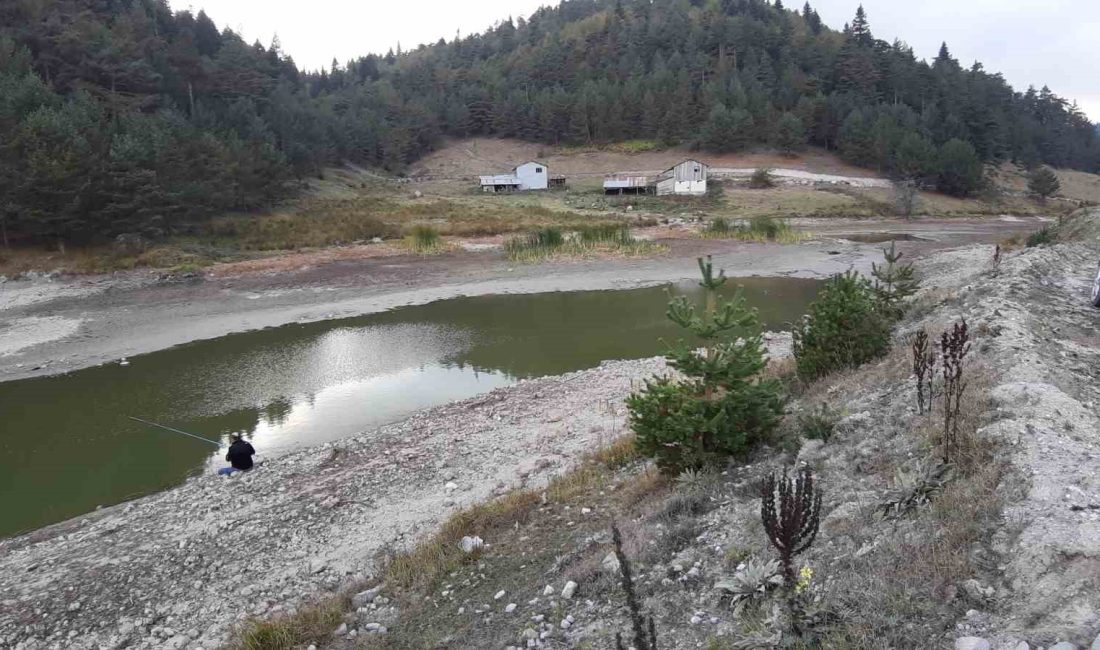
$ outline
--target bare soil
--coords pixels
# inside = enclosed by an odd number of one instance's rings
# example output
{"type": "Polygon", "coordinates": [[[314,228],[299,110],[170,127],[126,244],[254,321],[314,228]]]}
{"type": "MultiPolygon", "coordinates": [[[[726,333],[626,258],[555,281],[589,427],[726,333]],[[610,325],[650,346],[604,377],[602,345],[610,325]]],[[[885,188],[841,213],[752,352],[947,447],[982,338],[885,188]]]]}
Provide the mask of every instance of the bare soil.
{"type": "Polygon", "coordinates": [[[648,258],[606,258],[552,261],[535,265],[510,262],[500,249],[501,238],[449,238],[449,250],[436,255],[413,255],[392,244],[359,245],[300,252],[220,265],[181,276],[138,270],[98,276],[45,277],[0,283],[0,329],[7,339],[0,367],[0,381],[66,372],[201,339],[285,324],[357,316],[456,296],[508,292],[533,292],[640,287],[692,278],[696,274],[695,258],[709,254],[732,276],[764,276],[823,277],[851,269],[866,271],[881,255],[879,244],[856,244],[837,237],[846,233],[887,231],[919,234],[923,240],[899,244],[900,249],[914,255],[971,242],[994,242],[1009,235],[1034,231],[1040,220],[925,220],[906,222],[891,220],[795,220],[795,224],[819,234],[818,239],[795,245],[764,244],[698,239],[689,223],[640,230],[640,235],[667,245],[669,252],[648,258]],[[53,337],[28,327],[35,322],[80,323],[78,328],[52,328],[53,337]]]}
{"type": "Polygon", "coordinates": [[[750,168],[761,167],[790,169],[817,173],[857,177],[875,177],[874,172],[853,166],[822,150],[812,149],[791,158],[772,152],[750,152],[734,154],[706,154],[679,148],[633,154],[599,149],[560,148],[505,139],[476,138],[451,142],[416,163],[409,174],[414,178],[453,179],[468,179],[478,175],[508,170],[523,162],[534,160],[546,163],[553,174],[564,174],[571,177],[596,176],[629,171],[660,172],[688,158],[695,158],[717,168],[750,168]]]}

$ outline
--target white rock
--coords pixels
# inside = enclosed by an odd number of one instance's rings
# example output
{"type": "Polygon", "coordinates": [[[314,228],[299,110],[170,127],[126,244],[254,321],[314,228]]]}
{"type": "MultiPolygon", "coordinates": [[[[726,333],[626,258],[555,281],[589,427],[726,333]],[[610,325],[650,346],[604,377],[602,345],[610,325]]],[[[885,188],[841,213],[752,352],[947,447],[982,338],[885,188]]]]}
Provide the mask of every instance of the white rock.
{"type": "Polygon", "coordinates": [[[382,588],[381,586],[377,586],[358,593],[353,596],[351,602],[353,607],[357,609],[365,607],[373,602],[380,593],[382,588]]]}
{"type": "Polygon", "coordinates": [[[1061,641],[1050,647],[1049,650],[1077,650],[1077,646],[1070,642],[1065,641],[1061,641]]]}
{"type": "Polygon", "coordinates": [[[620,561],[614,552],[609,552],[601,562],[601,568],[605,571],[611,573],[619,573],[621,566],[620,561]]]}
{"type": "Polygon", "coordinates": [[[1090,646],[1090,650],[1100,650],[1100,636],[1099,634],[1090,646]]]}
{"type": "Polygon", "coordinates": [[[702,622],[704,620],[699,616],[695,615],[691,617],[690,622],[691,624],[696,625],[702,622]]]}
{"type": "Polygon", "coordinates": [[[510,613],[514,612],[517,607],[517,603],[509,603],[505,608],[505,613],[510,613]]]}
{"type": "Polygon", "coordinates": [[[977,637],[962,637],[955,640],[955,650],[991,650],[990,642],[983,638],[977,637]]]}
{"type": "Polygon", "coordinates": [[[475,550],[484,546],[484,540],[478,536],[466,536],[461,539],[460,546],[465,553],[471,553],[475,550]]]}
{"type": "Polygon", "coordinates": [[[495,594],[494,599],[495,600],[499,600],[505,596],[506,592],[505,590],[500,590],[495,594]]]}
{"type": "Polygon", "coordinates": [[[561,593],[561,597],[565,599],[571,599],[574,595],[578,586],[576,582],[572,581],[568,581],[564,587],[561,593]]]}
{"type": "Polygon", "coordinates": [[[546,596],[552,595],[554,593],[554,589],[551,585],[547,585],[544,589],[543,591],[543,595],[546,596]]]}
{"type": "Polygon", "coordinates": [[[333,634],[336,636],[342,636],[346,635],[348,631],[348,627],[346,623],[341,623],[341,625],[334,630],[333,634]]]}

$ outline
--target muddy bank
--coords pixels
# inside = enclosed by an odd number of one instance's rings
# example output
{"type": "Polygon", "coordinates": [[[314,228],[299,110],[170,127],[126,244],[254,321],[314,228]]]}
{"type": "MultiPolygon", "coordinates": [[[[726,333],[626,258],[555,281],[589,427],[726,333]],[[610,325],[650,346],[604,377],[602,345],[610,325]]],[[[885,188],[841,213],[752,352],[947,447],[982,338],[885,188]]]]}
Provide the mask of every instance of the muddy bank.
{"type": "Polygon", "coordinates": [[[661,239],[671,248],[666,255],[647,259],[612,259],[565,261],[534,265],[514,264],[503,258],[499,250],[464,251],[429,257],[397,256],[349,258],[315,263],[302,254],[301,266],[260,273],[222,274],[217,267],[197,277],[167,278],[149,271],[106,276],[0,283],[0,333],[6,341],[0,353],[0,381],[61,373],[185,343],[253,329],[363,315],[403,306],[466,295],[630,288],[660,284],[696,277],[695,257],[710,253],[729,276],[782,276],[818,278],[849,270],[867,271],[881,255],[879,246],[830,239],[829,233],[900,230],[921,235],[928,241],[899,243],[901,249],[915,255],[975,241],[994,241],[1010,233],[1032,231],[1038,222],[1031,220],[960,220],[903,222],[884,220],[809,222],[799,224],[823,235],[822,240],[787,246],[677,238],[661,239]],[[33,325],[44,317],[67,325],[42,331],[33,325]]]}

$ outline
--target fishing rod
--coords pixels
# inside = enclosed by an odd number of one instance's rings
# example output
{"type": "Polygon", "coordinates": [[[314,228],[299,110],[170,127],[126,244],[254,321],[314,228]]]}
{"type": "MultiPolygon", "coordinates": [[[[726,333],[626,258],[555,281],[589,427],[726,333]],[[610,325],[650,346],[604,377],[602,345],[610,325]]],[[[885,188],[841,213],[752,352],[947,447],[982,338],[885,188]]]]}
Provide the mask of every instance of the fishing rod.
{"type": "Polygon", "coordinates": [[[224,446],[219,442],[214,441],[201,436],[146,420],[131,416],[127,416],[132,420],[168,431],[180,434],[206,442],[220,448],[220,447],[224,446]]]}

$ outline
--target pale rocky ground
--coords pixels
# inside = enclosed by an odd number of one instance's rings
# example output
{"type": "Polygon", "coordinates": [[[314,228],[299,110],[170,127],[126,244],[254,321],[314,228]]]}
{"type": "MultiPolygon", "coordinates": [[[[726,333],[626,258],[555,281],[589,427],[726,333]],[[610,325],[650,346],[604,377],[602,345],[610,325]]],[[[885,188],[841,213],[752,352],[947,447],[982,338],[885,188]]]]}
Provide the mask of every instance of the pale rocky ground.
{"type": "MultiPolygon", "coordinates": [[[[863,645],[826,645],[824,647],[955,648],[956,650],[1100,650],[1100,313],[1088,304],[1089,290],[1100,258],[1100,212],[1080,220],[1082,240],[1006,254],[998,270],[993,266],[991,245],[933,254],[920,263],[926,286],[899,332],[896,351],[883,361],[827,381],[812,394],[812,400],[827,399],[845,414],[828,444],[803,440],[799,454],[764,448],[747,463],[729,467],[700,497],[679,486],[638,512],[613,514],[623,528],[643,606],[656,620],[662,648],[772,648],[783,642],[767,619],[767,610],[748,616],[733,611],[716,586],[736,571],[736,565],[775,557],[761,535],[755,485],[766,471],[801,461],[813,466],[825,490],[822,530],[815,545],[799,561],[815,569],[813,583],[828,611],[855,631],[863,645]],[[978,438],[993,442],[995,461],[1006,464],[996,484],[960,493],[972,502],[949,507],[973,509],[958,517],[931,514],[928,506],[897,520],[884,520],[880,508],[896,485],[895,471],[913,469],[936,453],[935,441],[927,437],[937,426],[917,415],[906,341],[919,326],[935,333],[965,317],[973,330],[974,344],[969,366],[978,438]],[[942,549],[965,559],[965,565],[930,592],[914,592],[939,581],[922,581],[908,565],[926,569],[936,563],[931,558],[915,556],[936,548],[936,537],[956,534],[940,526],[965,527],[972,512],[976,529],[967,546],[942,549]],[[1004,498],[1004,507],[983,505],[987,490],[1004,498]]],[[[572,534],[574,549],[518,587],[506,559],[490,555],[450,576],[443,594],[423,594],[427,606],[404,620],[389,609],[392,595],[383,586],[362,596],[360,605],[377,597],[376,604],[349,615],[338,636],[323,644],[336,647],[403,647],[417,637],[443,639],[438,647],[612,648],[614,632],[630,632],[614,572],[608,567],[609,536],[595,524],[572,534]],[[396,635],[392,644],[374,632],[380,620],[396,635]],[[439,626],[462,631],[441,638],[425,636],[439,626]],[[570,579],[579,583],[567,598],[561,591],[570,579]]],[[[540,507],[540,517],[576,522],[578,514],[540,507]]],[[[540,523],[516,535],[539,535],[540,523]]],[[[791,409],[800,410],[812,405],[796,401],[791,409]]]]}
{"type": "MultiPolygon", "coordinates": [[[[528,382],[462,403],[444,406],[352,440],[294,454],[241,478],[200,477],[172,490],[0,543],[0,648],[215,648],[224,642],[238,619],[287,612],[302,602],[359,581],[372,572],[374,551],[417,540],[447,513],[513,487],[539,484],[570,466],[581,452],[624,434],[621,400],[636,382],[663,367],[659,360],[607,363],[599,369],[528,382]]],[[[928,594],[956,624],[929,632],[924,621],[912,621],[911,641],[900,648],[1087,648],[1100,630],[1100,481],[1097,477],[1099,315],[1086,301],[1100,251],[1100,228],[1091,226],[1083,241],[1011,253],[994,273],[989,245],[936,253],[920,262],[926,288],[920,320],[935,332],[963,315],[978,333],[973,358],[991,374],[992,408],[981,416],[981,434],[1002,440],[1011,469],[999,487],[1010,499],[1005,510],[974,550],[982,568],[945,593],[928,594]]],[[[901,467],[927,453],[927,441],[913,438],[913,391],[902,353],[899,362],[869,369],[861,381],[840,381],[830,394],[848,413],[832,442],[804,444],[797,459],[813,463],[827,487],[822,538],[805,558],[823,576],[843,576],[859,558],[885,552],[879,541],[920,534],[912,521],[886,525],[873,515],[891,484],[881,467],[901,467]]],[[[684,648],[745,633],[743,625],[712,588],[731,568],[723,564],[733,547],[765,557],[751,486],[767,468],[795,459],[774,453],[728,473],[722,481],[730,490],[698,518],[699,533],[674,555],[639,562],[639,584],[670,648],[684,648]]],[[[584,582],[562,614],[574,618],[565,629],[517,623],[542,614],[532,601],[554,579],[529,585],[529,594],[513,594],[516,619],[495,618],[482,633],[494,643],[454,641],[453,647],[496,647],[524,643],[527,628],[548,632],[544,647],[604,647],[614,629],[625,629],[619,596],[584,582]]],[[[904,337],[918,324],[911,320],[898,335],[904,337]]],[[[627,533],[642,534],[644,520],[627,533]]]]}

